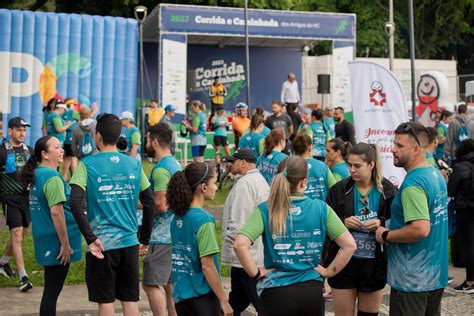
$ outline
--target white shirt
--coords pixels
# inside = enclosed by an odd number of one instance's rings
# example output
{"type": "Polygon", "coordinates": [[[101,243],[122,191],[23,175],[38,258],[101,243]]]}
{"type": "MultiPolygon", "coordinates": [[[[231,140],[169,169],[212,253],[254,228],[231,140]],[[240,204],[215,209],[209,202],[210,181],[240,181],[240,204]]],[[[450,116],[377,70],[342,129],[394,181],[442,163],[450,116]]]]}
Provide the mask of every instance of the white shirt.
{"type": "Polygon", "coordinates": [[[281,93],[281,102],[286,103],[298,103],[300,100],[300,95],[298,89],[298,84],[296,80],[295,79],[292,83],[287,80],[283,83],[281,93]]]}

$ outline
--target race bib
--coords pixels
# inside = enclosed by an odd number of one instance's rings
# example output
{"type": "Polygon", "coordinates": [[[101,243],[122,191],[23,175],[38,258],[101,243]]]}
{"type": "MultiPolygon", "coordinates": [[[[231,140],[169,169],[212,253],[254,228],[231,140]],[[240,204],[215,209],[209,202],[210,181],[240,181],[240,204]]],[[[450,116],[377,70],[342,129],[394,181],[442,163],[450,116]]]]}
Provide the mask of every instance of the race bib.
{"type": "Polygon", "coordinates": [[[355,240],[357,246],[357,250],[355,252],[353,256],[357,258],[371,259],[375,258],[376,243],[375,234],[371,233],[357,232],[352,232],[352,235],[355,240]]]}

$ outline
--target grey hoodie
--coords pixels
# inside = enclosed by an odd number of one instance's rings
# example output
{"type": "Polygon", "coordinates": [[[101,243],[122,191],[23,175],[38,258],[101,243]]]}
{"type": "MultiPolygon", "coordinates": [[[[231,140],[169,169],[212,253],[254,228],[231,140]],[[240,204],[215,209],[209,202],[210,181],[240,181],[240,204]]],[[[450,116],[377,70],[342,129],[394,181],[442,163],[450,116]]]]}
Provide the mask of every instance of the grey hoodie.
{"type": "Polygon", "coordinates": [[[466,125],[466,126],[470,132],[470,138],[474,138],[474,120],[466,114],[457,115],[449,124],[444,148],[446,157],[450,157],[453,161],[455,158],[455,152],[457,148],[456,139],[458,135],[459,130],[462,125],[466,125]]]}
{"type": "Polygon", "coordinates": [[[82,121],[74,128],[73,133],[72,144],[71,146],[74,157],[81,159],[82,157],[80,146],[82,143],[82,139],[85,133],[90,132],[91,132],[92,136],[93,136],[95,132],[96,122],[94,119],[85,119],[82,121]]]}

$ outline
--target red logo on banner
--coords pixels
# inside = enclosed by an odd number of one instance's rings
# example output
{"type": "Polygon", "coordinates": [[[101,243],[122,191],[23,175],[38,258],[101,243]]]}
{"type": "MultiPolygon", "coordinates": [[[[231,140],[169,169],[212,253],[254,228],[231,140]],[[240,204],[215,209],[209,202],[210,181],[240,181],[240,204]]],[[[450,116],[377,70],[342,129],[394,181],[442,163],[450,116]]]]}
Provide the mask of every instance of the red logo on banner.
{"type": "Polygon", "coordinates": [[[378,106],[383,107],[385,102],[387,102],[386,98],[386,94],[383,91],[383,87],[382,83],[378,81],[374,81],[371,85],[372,92],[369,94],[370,100],[370,102],[374,104],[374,106],[378,106]]]}

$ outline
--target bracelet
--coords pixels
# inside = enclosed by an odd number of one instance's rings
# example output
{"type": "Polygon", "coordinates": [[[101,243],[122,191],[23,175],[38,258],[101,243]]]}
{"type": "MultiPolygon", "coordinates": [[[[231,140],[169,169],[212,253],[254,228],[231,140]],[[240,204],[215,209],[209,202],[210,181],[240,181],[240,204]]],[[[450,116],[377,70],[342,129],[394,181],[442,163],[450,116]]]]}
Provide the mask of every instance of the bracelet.
{"type": "Polygon", "coordinates": [[[260,268],[258,268],[257,271],[256,275],[251,279],[255,280],[258,280],[260,278],[261,274],[260,268]]]}

